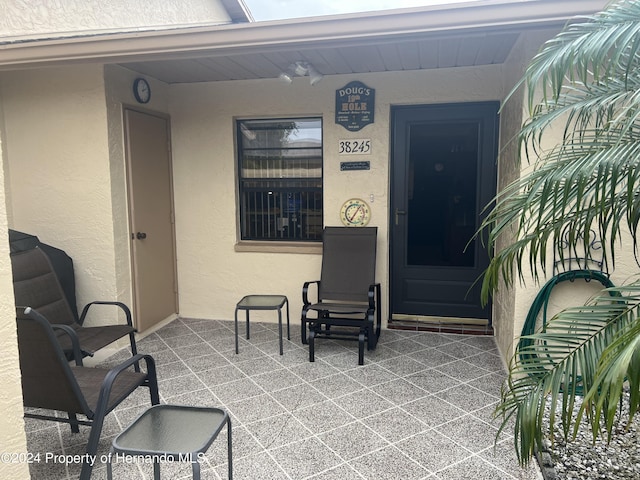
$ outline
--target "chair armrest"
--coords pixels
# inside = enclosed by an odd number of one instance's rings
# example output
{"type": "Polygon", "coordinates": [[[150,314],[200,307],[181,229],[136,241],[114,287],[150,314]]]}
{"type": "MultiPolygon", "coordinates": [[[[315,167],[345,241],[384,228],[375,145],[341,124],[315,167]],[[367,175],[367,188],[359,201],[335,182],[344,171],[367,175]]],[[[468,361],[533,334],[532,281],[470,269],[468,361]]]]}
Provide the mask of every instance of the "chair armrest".
{"type": "Polygon", "coordinates": [[[82,360],[83,356],[81,351],[78,337],[76,332],[70,326],[63,324],[52,324],[40,313],[30,307],[17,307],[17,310],[22,309],[24,315],[38,321],[43,324],[50,325],[52,330],[60,330],[69,336],[72,346],[73,359],[77,366],[83,366],[82,360]]]}
{"type": "Polygon", "coordinates": [[[76,366],[83,366],[83,358],[82,351],[80,347],[79,340],[76,332],[70,326],[63,324],[51,324],[52,330],[60,330],[69,336],[72,346],[73,359],[75,362],[76,366]]]}
{"type": "Polygon", "coordinates": [[[145,361],[147,368],[147,382],[151,390],[152,396],[152,404],[154,405],[159,403],[158,389],[157,384],[157,376],[155,362],[152,356],[148,354],[136,354],[110,370],[108,372],[103,380],[100,391],[98,403],[95,412],[105,411],[113,385],[119,375],[130,367],[142,360],[145,361]]]}
{"type": "Polygon", "coordinates": [[[376,283],[369,286],[368,294],[368,298],[369,308],[375,308],[379,307],[381,296],[381,288],[380,283],[376,283]]]}
{"type": "Polygon", "coordinates": [[[308,298],[308,294],[310,285],[315,284],[317,285],[316,296],[317,298],[317,293],[319,290],[320,286],[320,282],[321,281],[318,280],[314,281],[309,281],[304,283],[303,286],[302,293],[303,301],[303,305],[310,305],[311,303],[308,298]]]}
{"type": "Polygon", "coordinates": [[[130,310],[128,306],[121,302],[113,301],[94,301],[87,304],[83,309],[79,319],[79,324],[83,325],[86,317],[91,306],[96,305],[107,305],[116,306],[122,310],[125,314],[127,325],[133,327],[132,319],[132,315],[130,310]]]}

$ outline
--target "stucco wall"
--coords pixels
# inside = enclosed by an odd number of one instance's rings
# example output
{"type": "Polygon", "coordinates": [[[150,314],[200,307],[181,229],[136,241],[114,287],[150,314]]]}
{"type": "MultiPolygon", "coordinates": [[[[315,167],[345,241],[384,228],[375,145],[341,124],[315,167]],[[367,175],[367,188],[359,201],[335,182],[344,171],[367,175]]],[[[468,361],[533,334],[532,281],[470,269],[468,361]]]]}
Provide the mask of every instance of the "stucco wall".
{"type": "MultiPolygon", "coordinates": [[[[7,272],[0,275],[0,350],[1,354],[0,367],[0,411],[0,453],[9,453],[18,454],[26,452],[26,438],[24,430],[23,409],[17,346],[14,299],[10,272],[11,268],[9,256],[5,203],[3,199],[0,203],[0,272],[7,272]]],[[[24,462],[9,462],[1,461],[0,466],[0,478],[8,478],[20,480],[29,478],[28,464],[24,462]]],[[[5,135],[3,125],[3,103],[0,95],[0,158],[3,158],[3,140],[5,135]]],[[[0,168],[0,200],[5,198],[5,185],[4,170],[0,168]]]]}
{"type": "Polygon", "coordinates": [[[182,0],[147,0],[143,1],[113,0],[107,2],[96,0],[27,1],[23,0],[3,0],[0,10],[0,37],[29,37],[62,36],[74,35],[80,32],[91,32],[129,30],[143,30],[151,28],[173,28],[204,23],[227,23],[230,19],[226,11],[218,0],[189,0],[187,7],[182,0]]]}
{"type": "Polygon", "coordinates": [[[6,150],[11,201],[10,227],[37,235],[41,240],[64,250],[73,258],[76,275],[78,304],[82,305],[93,299],[116,299],[114,238],[104,85],[103,68],[100,64],[2,73],[0,81],[5,116],[6,150]]]}
{"type": "Polygon", "coordinates": [[[181,316],[232,319],[235,304],[242,295],[253,293],[281,293],[289,296],[293,319],[298,318],[301,306],[301,288],[304,281],[319,278],[321,256],[310,254],[235,252],[234,247],[237,240],[236,201],[236,158],[234,144],[234,119],[282,116],[322,116],[324,123],[324,225],[340,225],[339,208],[345,200],[353,196],[367,199],[372,209],[371,225],[378,226],[378,253],[376,277],[383,285],[383,319],[388,317],[388,293],[390,109],[392,105],[498,100],[504,96],[499,65],[476,68],[326,77],[312,88],[307,78],[296,78],[290,86],[276,80],[208,83],[171,86],[170,112],[172,117],[178,263],[181,316]],[[355,79],[376,90],[375,123],[357,132],[349,132],[334,122],[335,91],[355,79]],[[357,159],[371,161],[371,171],[340,172],[339,164],[346,159],[337,154],[339,140],[350,138],[372,138],[372,155],[357,159]]]}

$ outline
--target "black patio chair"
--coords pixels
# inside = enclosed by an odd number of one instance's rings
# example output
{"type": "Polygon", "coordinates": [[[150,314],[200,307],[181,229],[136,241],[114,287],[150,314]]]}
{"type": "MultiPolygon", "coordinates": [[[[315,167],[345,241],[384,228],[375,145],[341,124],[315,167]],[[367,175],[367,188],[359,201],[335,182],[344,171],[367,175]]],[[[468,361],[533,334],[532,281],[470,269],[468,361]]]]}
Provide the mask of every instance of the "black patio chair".
{"type": "MultiPolygon", "coordinates": [[[[98,350],[105,347],[128,335],[133,356],[137,353],[135,334],[130,310],[124,303],[112,301],[95,301],[88,304],[82,310],[79,321],[76,320],[49,258],[40,248],[36,247],[28,250],[12,253],[11,258],[15,301],[15,305],[30,306],[39,312],[53,324],[67,325],[73,329],[77,335],[80,345],[82,356],[92,356],[98,350]],[[100,305],[116,306],[123,311],[126,319],[126,324],[115,324],[87,327],[83,325],[91,307],[100,305]]],[[[69,360],[72,356],[72,347],[70,339],[58,329],[56,335],[69,360]]]]}
{"type": "Polygon", "coordinates": [[[323,234],[323,253],[321,277],[319,281],[305,282],[303,286],[302,331],[302,342],[309,345],[309,360],[313,363],[315,354],[315,339],[320,338],[350,339],[359,341],[358,363],[363,366],[365,340],[368,351],[376,348],[381,328],[381,314],[380,307],[381,297],[380,284],[375,282],[377,227],[325,227],[323,234]],[[313,304],[309,299],[309,289],[312,284],[317,284],[317,301],[313,304]],[[314,317],[309,317],[310,312],[315,312],[314,317]]]}
{"type": "Polygon", "coordinates": [[[24,417],[69,423],[73,432],[79,432],[79,425],[87,425],[91,427],[86,450],[87,456],[83,458],[80,480],[89,480],[93,466],[88,459],[95,458],[105,416],[141,385],[150,388],[151,405],[159,404],[159,398],[155,362],[151,356],[138,354],[110,370],[99,368],[82,367],[82,357],[76,332],[68,325],[51,325],[43,315],[29,307],[17,307],[17,329],[23,400],[24,406],[36,409],[45,409],[66,412],[68,418],[26,411],[24,417]],[[70,365],[56,337],[55,329],[68,336],[74,355],[75,365],[70,365]],[[129,370],[144,360],[147,373],[129,370]],[[84,415],[88,420],[79,419],[77,415],[84,415]]]}

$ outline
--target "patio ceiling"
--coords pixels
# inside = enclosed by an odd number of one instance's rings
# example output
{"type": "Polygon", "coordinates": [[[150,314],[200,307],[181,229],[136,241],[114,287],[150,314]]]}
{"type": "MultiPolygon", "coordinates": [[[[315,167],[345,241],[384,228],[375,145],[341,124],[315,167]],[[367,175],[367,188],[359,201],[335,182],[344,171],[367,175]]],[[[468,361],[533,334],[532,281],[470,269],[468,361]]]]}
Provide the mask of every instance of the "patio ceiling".
{"type": "Polygon", "coordinates": [[[182,83],[275,78],[289,66],[297,61],[310,62],[320,73],[327,75],[412,70],[497,64],[504,62],[518,37],[518,32],[489,32],[489,33],[461,36],[447,36],[406,41],[320,48],[307,48],[259,53],[225,55],[179,60],[123,63],[125,67],[168,83],[182,83]]]}
{"type": "Polygon", "coordinates": [[[5,70],[85,62],[97,62],[117,64],[171,84],[215,81],[275,78],[291,64],[297,61],[308,61],[323,75],[384,72],[497,64],[504,62],[522,31],[543,29],[558,30],[572,17],[591,14],[603,8],[607,0],[486,0],[467,3],[277,21],[226,24],[177,29],[118,33],[0,43],[0,70],[5,70]]]}

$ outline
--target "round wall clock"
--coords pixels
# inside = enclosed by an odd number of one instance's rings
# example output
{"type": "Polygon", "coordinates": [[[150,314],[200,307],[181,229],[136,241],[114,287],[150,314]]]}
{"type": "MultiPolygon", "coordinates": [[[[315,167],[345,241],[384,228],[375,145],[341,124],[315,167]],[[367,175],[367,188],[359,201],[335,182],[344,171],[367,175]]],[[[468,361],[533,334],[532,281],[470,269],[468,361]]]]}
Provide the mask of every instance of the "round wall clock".
{"type": "Polygon", "coordinates": [[[359,227],[365,226],[369,223],[371,212],[368,204],[364,200],[357,198],[353,198],[346,201],[342,206],[340,212],[341,220],[344,225],[359,227]]]}
{"type": "Polygon", "coordinates": [[[133,85],[133,91],[135,99],[140,103],[148,103],[150,99],[151,93],[151,89],[149,83],[143,78],[135,78],[133,85]]]}

